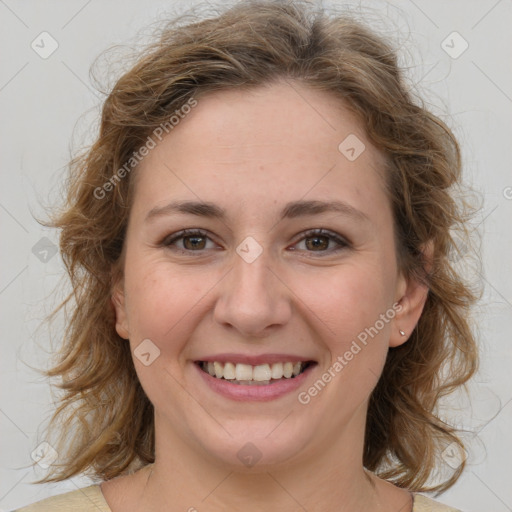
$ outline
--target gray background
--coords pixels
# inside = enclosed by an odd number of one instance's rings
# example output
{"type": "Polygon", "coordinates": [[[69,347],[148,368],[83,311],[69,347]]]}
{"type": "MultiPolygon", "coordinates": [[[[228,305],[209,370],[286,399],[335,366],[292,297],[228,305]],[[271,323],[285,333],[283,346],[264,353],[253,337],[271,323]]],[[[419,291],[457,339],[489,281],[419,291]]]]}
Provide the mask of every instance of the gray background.
{"type": "MultiPolygon", "coordinates": [[[[51,347],[48,331],[41,321],[62,296],[53,291],[63,275],[63,265],[56,251],[57,233],[42,228],[32,216],[44,216],[44,206],[59,200],[69,151],[81,148],[94,137],[101,98],[90,81],[89,70],[96,56],[114,44],[136,47],[148,34],[141,29],[182,7],[182,2],[120,0],[112,1],[87,0],[43,1],[0,0],[0,37],[3,63],[0,67],[1,161],[0,216],[2,239],[0,286],[0,309],[2,313],[0,423],[0,510],[6,510],[88,484],[84,477],[57,484],[36,486],[30,482],[45,473],[42,467],[31,468],[31,454],[43,439],[41,431],[53,408],[53,396],[46,380],[29,366],[41,367],[47,364],[51,347]],[[53,44],[58,48],[48,56],[53,44]]],[[[456,485],[438,499],[468,512],[487,511],[499,512],[512,511],[511,461],[512,457],[512,346],[510,342],[512,303],[511,255],[512,181],[512,116],[512,1],[494,0],[406,0],[397,2],[371,1],[352,5],[372,26],[397,39],[403,51],[402,62],[408,67],[411,86],[428,101],[429,107],[453,128],[463,147],[466,181],[481,193],[482,209],[474,226],[482,238],[483,262],[478,279],[486,286],[477,319],[483,363],[470,388],[471,402],[458,395],[445,403],[446,414],[470,428],[467,471],[456,485]]]]}

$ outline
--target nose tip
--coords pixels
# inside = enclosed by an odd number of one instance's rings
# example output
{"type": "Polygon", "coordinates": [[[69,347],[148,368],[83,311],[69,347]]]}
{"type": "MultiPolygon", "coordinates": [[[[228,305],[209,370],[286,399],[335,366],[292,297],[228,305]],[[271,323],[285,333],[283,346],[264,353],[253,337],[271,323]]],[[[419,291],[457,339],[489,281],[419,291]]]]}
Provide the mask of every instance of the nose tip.
{"type": "Polygon", "coordinates": [[[248,240],[247,245],[239,244],[243,249],[247,249],[235,262],[232,270],[224,281],[215,307],[214,316],[216,322],[226,327],[235,329],[245,337],[261,338],[266,336],[272,331],[288,322],[291,315],[291,307],[285,287],[270,268],[267,259],[261,253],[255,257],[257,250],[248,240]]]}

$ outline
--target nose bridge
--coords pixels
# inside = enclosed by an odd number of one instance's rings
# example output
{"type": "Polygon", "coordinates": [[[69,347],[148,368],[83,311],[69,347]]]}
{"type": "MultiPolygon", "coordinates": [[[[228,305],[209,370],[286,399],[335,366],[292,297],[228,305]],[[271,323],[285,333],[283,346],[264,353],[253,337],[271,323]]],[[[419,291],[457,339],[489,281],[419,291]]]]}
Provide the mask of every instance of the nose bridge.
{"type": "Polygon", "coordinates": [[[232,270],[223,282],[220,295],[216,304],[214,316],[218,323],[232,326],[241,333],[248,336],[261,336],[272,326],[284,325],[289,319],[291,310],[286,288],[274,274],[276,270],[272,268],[274,263],[271,254],[252,240],[246,240],[237,247],[237,253],[234,257],[232,270]]]}

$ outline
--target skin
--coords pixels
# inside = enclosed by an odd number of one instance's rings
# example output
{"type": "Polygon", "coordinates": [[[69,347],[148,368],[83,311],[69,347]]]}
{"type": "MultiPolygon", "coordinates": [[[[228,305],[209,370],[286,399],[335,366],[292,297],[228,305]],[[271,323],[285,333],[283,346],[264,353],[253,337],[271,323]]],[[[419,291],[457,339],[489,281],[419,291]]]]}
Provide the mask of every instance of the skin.
{"type": "Polygon", "coordinates": [[[152,466],[102,484],[102,491],[113,512],[136,510],[260,511],[331,510],[346,512],[411,510],[411,494],[362,470],[364,429],[368,399],[382,371],[388,349],[407,341],[398,331],[411,332],[419,319],[428,292],[423,285],[404,277],[397,266],[391,205],[384,188],[382,171],[383,155],[371,145],[357,119],[333,96],[298,83],[285,81],[249,90],[229,90],[202,95],[193,111],[144,159],[139,168],[123,256],[123,278],[116,284],[113,295],[119,333],[134,349],[146,338],[160,349],[160,354],[148,367],[133,357],[140,382],[155,408],[156,460],[152,466]],[[290,353],[318,362],[300,391],[308,389],[344,353],[355,338],[397,302],[401,309],[307,406],[297,402],[297,391],[268,402],[237,402],[214,393],[199,377],[193,363],[203,356],[228,352],[247,354],[290,353]],[[361,212],[365,218],[333,212],[279,220],[279,213],[287,202],[301,200],[340,200],[361,212]],[[200,200],[215,203],[228,212],[224,220],[176,212],[144,221],[149,211],[175,200],[200,200]],[[185,228],[206,230],[209,238],[199,240],[199,250],[183,239],[165,247],[161,241],[185,228]],[[366,146],[362,154],[352,163],[337,148],[349,134],[355,134],[366,146]],[[258,258],[249,264],[235,250],[250,235],[263,249],[258,258]],[[236,455],[248,441],[256,446],[262,458],[250,469],[236,455]],[[339,251],[333,239],[303,234],[307,229],[327,228],[349,241],[339,251]]]}

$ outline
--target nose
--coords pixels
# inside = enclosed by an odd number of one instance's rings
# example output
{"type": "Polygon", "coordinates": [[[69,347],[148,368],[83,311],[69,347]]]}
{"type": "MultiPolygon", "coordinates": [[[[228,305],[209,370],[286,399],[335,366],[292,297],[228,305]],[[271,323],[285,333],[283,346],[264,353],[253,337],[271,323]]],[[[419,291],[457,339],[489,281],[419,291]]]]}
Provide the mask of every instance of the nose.
{"type": "Polygon", "coordinates": [[[289,322],[291,315],[290,291],[280,278],[276,269],[271,268],[271,261],[264,252],[255,260],[249,263],[237,254],[234,259],[234,267],[222,281],[219,297],[215,305],[214,318],[217,323],[236,331],[247,338],[262,338],[289,322]]]}

